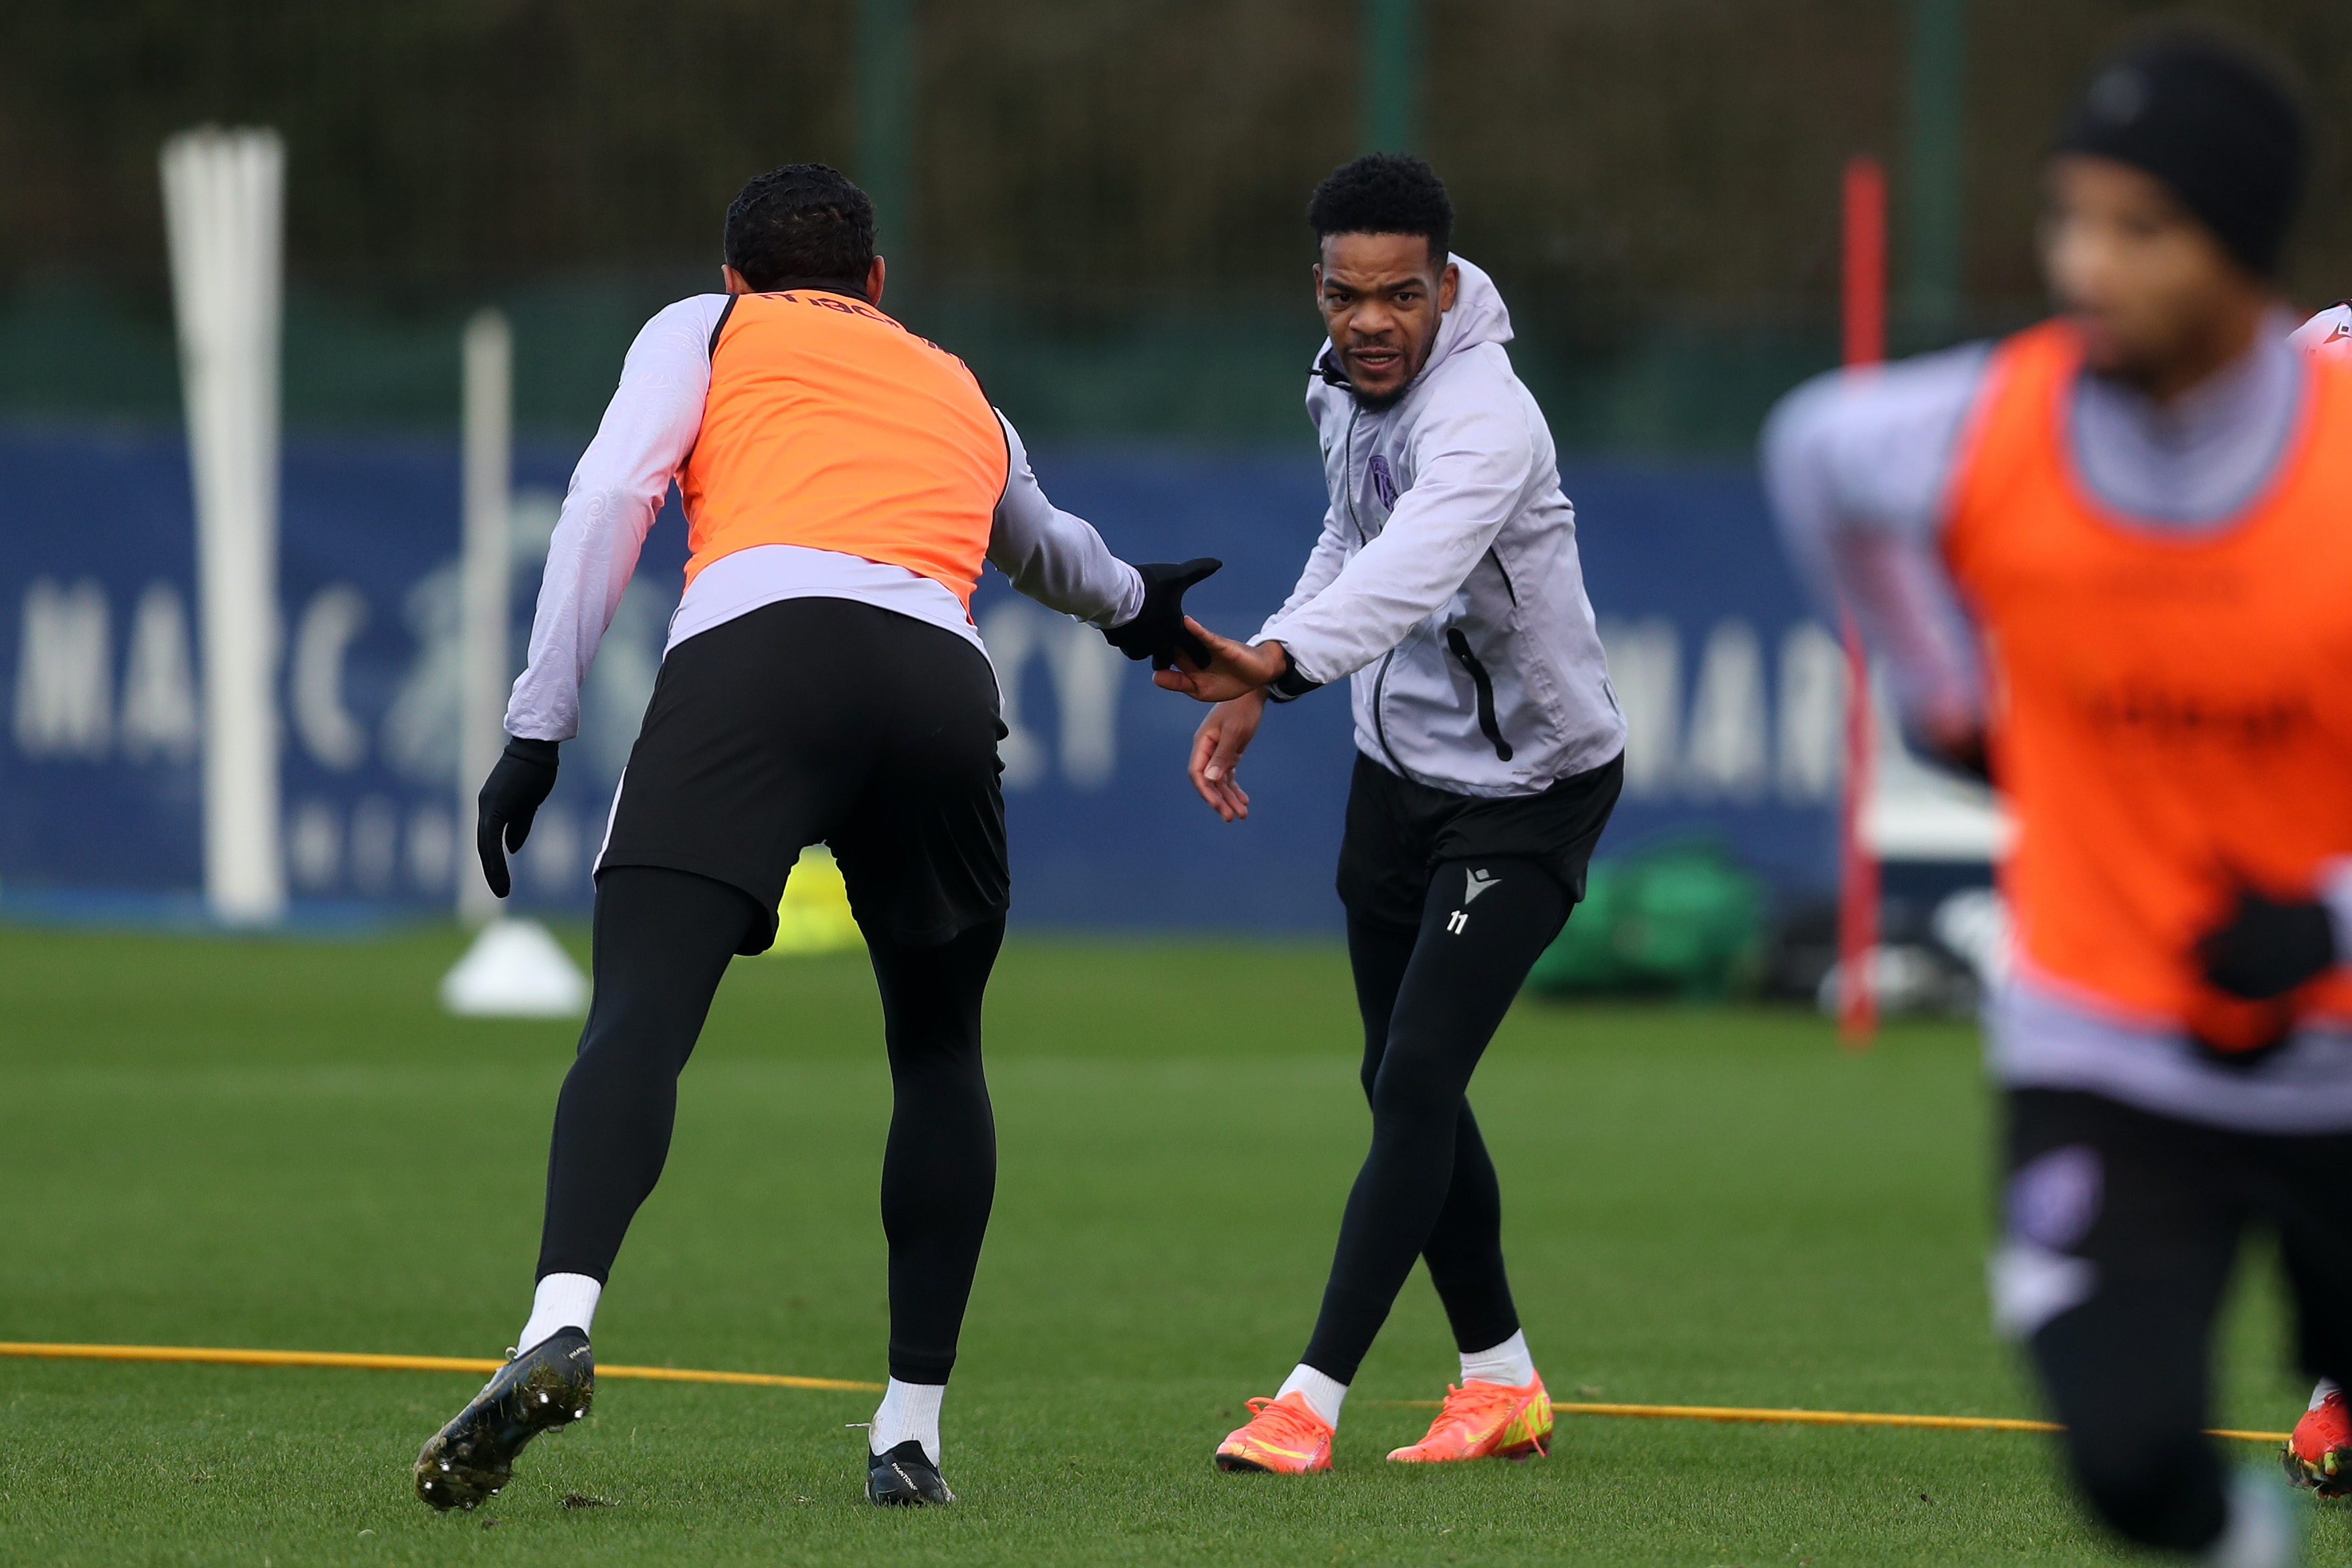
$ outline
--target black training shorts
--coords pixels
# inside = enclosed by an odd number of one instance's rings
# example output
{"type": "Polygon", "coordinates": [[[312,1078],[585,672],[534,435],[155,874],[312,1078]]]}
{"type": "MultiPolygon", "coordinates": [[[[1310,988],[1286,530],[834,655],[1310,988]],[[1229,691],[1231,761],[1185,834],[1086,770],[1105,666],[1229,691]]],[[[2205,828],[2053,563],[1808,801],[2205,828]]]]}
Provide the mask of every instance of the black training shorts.
{"type": "Polygon", "coordinates": [[[1442,862],[1471,858],[1525,858],[1541,866],[1577,900],[1582,900],[1589,860],[1622,789],[1622,753],[1604,764],[1559,781],[1538,795],[1481,798],[1440,790],[1402,778],[1359,752],[1351,782],[1337,881],[1341,903],[1358,918],[1407,928],[1419,926],[1433,874],[1442,862]]]}
{"type": "Polygon", "coordinates": [[[775,908],[803,847],[827,842],[841,868],[859,925],[906,946],[933,946],[1003,912],[1009,903],[1009,872],[997,743],[1004,734],[992,668],[970,641],[940,627],[852,600],[800,597],[768,605],[696,635],[667,652],[625,774],[598,868],[656,866],[698,874],[743,889],[770,915],[751,952],[772,944],[775,908]]]}

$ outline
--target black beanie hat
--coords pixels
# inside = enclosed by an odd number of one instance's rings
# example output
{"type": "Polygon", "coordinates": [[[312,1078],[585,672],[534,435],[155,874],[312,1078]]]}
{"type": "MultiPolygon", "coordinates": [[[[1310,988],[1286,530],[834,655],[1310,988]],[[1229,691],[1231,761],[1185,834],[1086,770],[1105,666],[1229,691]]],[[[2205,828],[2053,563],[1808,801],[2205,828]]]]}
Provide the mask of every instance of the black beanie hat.
{"type": "Polygon", "coordinates": [[[2294,92],[2275,71],[2247,53],[2210,33],[2173,31],[2126,47],[2105,59],[2095,75],[2055,151],[2097,155],[2130,164],[2161,180],[2242,264],[2261,277],[2276,273],[2285,237],[2302,198],[2309,158],[2308,133],[2294,92]]]}

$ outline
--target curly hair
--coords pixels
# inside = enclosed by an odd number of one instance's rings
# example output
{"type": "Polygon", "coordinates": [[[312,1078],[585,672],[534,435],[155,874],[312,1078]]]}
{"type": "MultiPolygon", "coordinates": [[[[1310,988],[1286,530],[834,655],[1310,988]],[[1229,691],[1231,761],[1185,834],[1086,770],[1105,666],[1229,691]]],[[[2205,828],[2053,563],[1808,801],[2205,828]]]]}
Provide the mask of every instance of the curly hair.
{"type": "Polygon", "coordinates": [[[1305,215],[1318,239],[1348,233],[1419,235],[1426,239],[1433,266],[1442,266],[1449,255],[1454,210],[1444,183],[1424,161],[1409,155],[1375,153],[1363,155],[1334,170],[1315,190],[1305,215]]]}
{"type": "Polygon", "coordinates": [[[723,234],[724,258],[755,290],[769,291],[796,280],[833,280],[862,289],[875,257],[875,217],[871,200],[860,188],[833,168],[820,163],[784,165],[754,177],[740,191],[726,213],[723,234]]]}

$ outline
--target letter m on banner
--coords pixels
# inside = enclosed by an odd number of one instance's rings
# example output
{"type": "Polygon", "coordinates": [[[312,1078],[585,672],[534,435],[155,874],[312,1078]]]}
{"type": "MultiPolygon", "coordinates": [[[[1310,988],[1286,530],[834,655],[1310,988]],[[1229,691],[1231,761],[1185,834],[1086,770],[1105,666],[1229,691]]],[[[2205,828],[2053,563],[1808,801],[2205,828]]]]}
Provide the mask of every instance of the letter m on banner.
{"type": "Polygon", "coordinates": [[[46,576],[29,584],[25,600],[14,710],[14,735],[19,752],[29,758],[103,759],[111,733],[111,665],[108,604],[100,584],[88,578],[63,588],[46,576]]]}

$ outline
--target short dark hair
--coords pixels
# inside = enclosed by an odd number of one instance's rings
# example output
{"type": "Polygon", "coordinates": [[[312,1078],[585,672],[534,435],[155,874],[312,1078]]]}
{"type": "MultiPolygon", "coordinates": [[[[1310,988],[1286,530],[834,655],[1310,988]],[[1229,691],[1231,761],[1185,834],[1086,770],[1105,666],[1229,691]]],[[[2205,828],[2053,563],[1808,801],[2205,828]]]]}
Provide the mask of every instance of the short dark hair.
{"type": "Polygon", "coordinates": [[[797,281],[833,280],[862,289],[876,255],[875,219],[871,200],[861,189],[832,167],[819,163],[784,165],[754,177],[740,191],[726,213],[723,237],[724,258],[757,291],[769,291],[797,281]]]}
{"type": "Polygon", "coordinates": [[[1417,235],[1425,238],[1433,266],[1442,268],[1449,255],[1454,210],[1444,184],[1426,163],[1409,154],[1368,153],[1339,167],[1315,189],[1306,216],[1319,240],[1332,235],[1350,233],[1417,235]]]}

